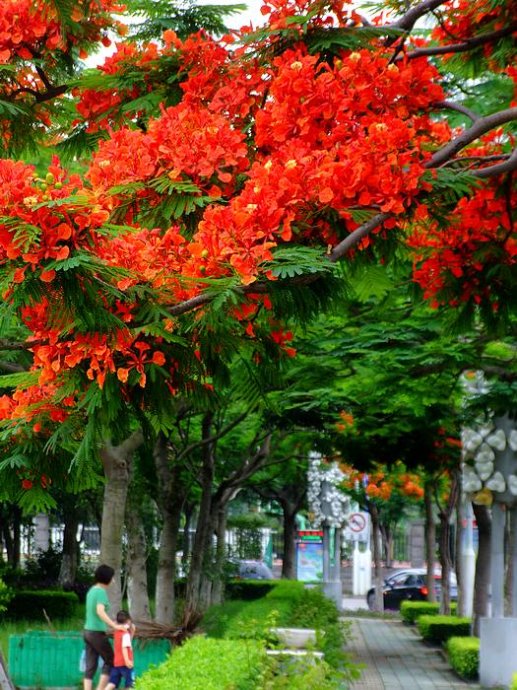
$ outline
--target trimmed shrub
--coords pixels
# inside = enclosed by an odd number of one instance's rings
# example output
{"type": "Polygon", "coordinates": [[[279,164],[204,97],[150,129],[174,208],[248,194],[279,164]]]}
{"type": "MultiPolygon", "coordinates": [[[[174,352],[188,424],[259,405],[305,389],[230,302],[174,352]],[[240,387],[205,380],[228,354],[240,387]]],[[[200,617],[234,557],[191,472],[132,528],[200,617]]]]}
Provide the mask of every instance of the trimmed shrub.
{"type": "Polygon", "coordinates": [[[476,637],[452,637],[447,640],[445,645],[450,665],[458,675],[467,680],[476,679],[478,675],[479,665],[479,658],[480,640],[476,637]]]}
{"type": "MultiPolygon", "coordinates": [[[[439,603],[420,601],[401,601],[400,614],[403,621],[408,624],[415,624],[419,616],[424,615],[439,615],[439,603]]],[[[456,602],[451,605],[451,615],[454,615],[456,611],[456,602]]]]}
{"type": "Polygon", "coordinates": [[[513,674],[512,683],[509,690],[517,690],[517,673],[513,674]]]}
{"type": "Polygon", "coordinates": [[[34,591],[22,590],[16,592],[9,603],[6,613],[6,618],[17,620],[23,619],[30,620],[45,620],[44,610],[49,619],[64,619],[73,617],[77,606],[79,602],[79,598],[74,592],[70,592],[47,590],[40,590],[34,591]]]}
{"type": "Polygon", "coordinates": [[[159,666],[143,674],[137,681],[137,690],[206,690],[227,690],[232,687],[241,690],[252,690],[257,687],[257,679],[262,673],[266,662],[265,651],[260,643],[249,640],[223,640],[196,636],[181,647],[174,649],[167,661],[159,666]]]}
{"type": "Polygon", "coordinates": [[[422,615],[417,620],[417,627],[424,640],[435,643],[442,643],[452,637],[469,637],[471,634],[471,619],[453,616],[437,615],[422,615]]]}
{"type": "Polygon", "coordinates": [[[237,580],[228,582],[225,586],[225,590],[226,596],[230,599],[238,599],[244,601],[248,601],[258,599],[264,597],[270,593],[273,588],[278,584],[274,581],[237,580]]]}

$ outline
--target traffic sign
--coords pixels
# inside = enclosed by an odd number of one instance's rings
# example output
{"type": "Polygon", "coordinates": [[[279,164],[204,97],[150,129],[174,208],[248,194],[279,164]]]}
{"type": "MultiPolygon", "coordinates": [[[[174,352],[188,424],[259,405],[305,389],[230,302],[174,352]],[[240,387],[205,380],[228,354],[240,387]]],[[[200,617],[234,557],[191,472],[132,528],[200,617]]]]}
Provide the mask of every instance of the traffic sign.
{"type": "Polygon", "coordinates": [[[356,512],[348,515],[345,530],[344,538],[350,541],[368,541],[369,531],[369,514],[365,512],[356,512]]]}

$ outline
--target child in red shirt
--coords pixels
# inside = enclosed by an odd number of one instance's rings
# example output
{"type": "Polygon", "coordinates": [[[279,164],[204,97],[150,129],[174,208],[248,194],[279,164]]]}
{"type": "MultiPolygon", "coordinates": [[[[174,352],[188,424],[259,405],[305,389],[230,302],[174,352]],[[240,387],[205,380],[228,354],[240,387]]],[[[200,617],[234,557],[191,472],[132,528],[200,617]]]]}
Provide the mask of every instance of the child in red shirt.
{"type": "Polygon", "coordinates": [[[133,661],[132,636],[134,632],[134,628],[129,613],[125,611],[118,611],[116,618],[117,623],[124,625],[124,629],[114,631],[114,663],[110,673],[109,682],[105,690],[113,690],[119,687],[120,682],[124,677],[125,683],[125,688],[133,688],[133,661]]]}

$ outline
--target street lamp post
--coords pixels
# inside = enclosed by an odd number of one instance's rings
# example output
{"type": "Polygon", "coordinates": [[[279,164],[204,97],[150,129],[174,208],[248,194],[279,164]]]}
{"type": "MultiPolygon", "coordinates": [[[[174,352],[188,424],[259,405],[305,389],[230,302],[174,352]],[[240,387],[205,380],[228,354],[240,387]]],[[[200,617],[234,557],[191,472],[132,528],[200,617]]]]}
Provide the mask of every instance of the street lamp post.
{"type": "MultiPolygon", "coordinates": [[[[480,620],[480,682],[485,687],[495,687],[510,684],[515,670],[515,651],[513,642],[517,637],[517,594],[513,590],[511,615],[505,618],[504,603],[504,541],[507,520],[513,528],[517,527],[517,425],[514,419],[505,416],[494,419],[489,423],[477,429],[465,429],[462,435],[464,461],[463,470],[463,488],[471,500],[480,504],[491,506],[492,512],[490,576],[491,604],[491,616],[480,620]]],[[[517,551],[514,547],[512,555],[514,576],[513,585],[515,590],[517,583],[517,551]]]]}
{"type": "Polygon", "coordinates": [[[341,553],[341,528],[345,520],[345,516],[348,512],[348,499],[338,488],[345,477],[334,462],[332,465],[323,465],[321,455],[313,452],[310,456],[309,469],[309,501],[311,509],[315,516],[315,523],[321,526],[323,533],[323,592],[327,597],[335,602],[338,610],[342,610],[341,553]],[[331,546],[333,547],[334,559],[331,563],[331,546]]]}

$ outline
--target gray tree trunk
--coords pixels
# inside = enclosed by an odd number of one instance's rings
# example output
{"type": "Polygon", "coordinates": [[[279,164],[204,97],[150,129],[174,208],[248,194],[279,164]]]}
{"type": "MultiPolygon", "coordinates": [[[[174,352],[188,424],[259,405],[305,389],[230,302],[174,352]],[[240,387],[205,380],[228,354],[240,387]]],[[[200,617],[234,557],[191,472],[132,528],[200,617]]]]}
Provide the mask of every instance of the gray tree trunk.
{"type": "Polygon", "coordinates": [[[434,518],[433,503],[433,484],[429,481],[424,482],[425,530],[425,544],[427,568],[427,579],[428,599],[431,603],[436,601],[436,595],[434,583],[435,556],[436,534],[436,527],[434,518]]]}
{"type": "Polygon", "coordinates": [[[282,574],[282,578],[289,579],[295,579],[296,575],[296,534],[297,530],[296,519],[296,514],[299,508],[299,504],[293,504],[286,500],[280,500],[283,513],[283,551],[282,574]]]}
{"type": "Polygon", "coordinates": [[[473,504],[473,509],[478,529],[478,553],[476,561],[473,607],[473,634],[479,636],[480,619],[488,616],[490,576],[491,558],[491,519],[489,510],[486,506],[473,504]]]}
{"type": "Polygon", "coordinates": [[[227,503],[219,504],[217,508],[216,523],[216,543],[214,575],[211,581],[211,604],[217,604],[222,603],[224,592],[223,572],[227,557],[226,540],[227,510],[227,503]]]}
{"type": "Polygon", "coordinates": [[[184,493],[178,469],[169,455],[166,439],[161,433],[157,440],[154,451],[154,462],[158,481],[157,494],[157,504],[162,518],[156,586],[156,603],[155,620],[159,623],[166,625],[172,625],[175,617],[175,596],[176,556],[182,508],[184,501],[184,493]]]}
{"type": "Polygon", "coordinates": [[[451,518],[454,512],[460,496],[460,485],[459,470],[453,472],[451,476],[451,486],[448,499],[443,509],[439,511],[440,523],[440,533],[439,548],[441,571],[441,587],[440,614],[450,614],[450,578],[452,567],[450,552],[451,530],[451,518]]]}
{"type": "Polygon", "coordinates": [[[374,610],[381,612],[384,611],[384,601],[383,596],[384,582],[381,558],[381,538],[379,514],[376,506],[370,504],[369,508],[372,524],[373,557],[374,569],[374,576],[375,598],[374,610]]]}
{"type": "Polygon", "coordinates": [[[112,567],[115,571],[114,579],[109,592],[112,613],[121,607],[122,594],[121,585],[122,545],[126,502],[130,473],[130,468],[133,454],[143,442],[143,436],[141,432],[136,432],[119,446],[114,446],[108,441],[102,449],[100,453],[106,479],[104,492],[101,537],[100,561],[112,567]]]}
{"type": "Polygon", "coordinates": [[[129,611],[134,621],[147,621],[151,620],[148,591],[148,584],[146,563],[147,559],[147,546],[145,534],[139,512],[139,497],[137,491],[130,491],[126,505],[126,529],[128,542],[127,559],[127,564],[128,582],[127,580],[129,611]]]}
{"type": "Polygon", "coordinates": [[[75,583],[77,573],[79,548],[77,540],[77,532],[79,524],[79,515],[75,505],[76,496],[72,496],[73,501],[66,501],[64,513],[64,526],[62,552],[62,557],[59,575],[59,583],[62,585],[71,585],[75,583]]]}
{"type": "MultiPolygon", "coordinates": [[[[205,583],[207,571],[207,562],[210,558],[212,493],[215,461],[212,443],[206,443],[202,451],[203,457],[200,475],[201,496],[198,514],[198,518],[191,559],[186,591],[186,609],[194,611],[202,611],[205,607],[207,593],[205,583]]],[[[202,424],[202,438],[207,440],[211,436],[212,414],[206,414],[202,424]]]]}

